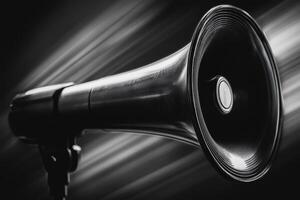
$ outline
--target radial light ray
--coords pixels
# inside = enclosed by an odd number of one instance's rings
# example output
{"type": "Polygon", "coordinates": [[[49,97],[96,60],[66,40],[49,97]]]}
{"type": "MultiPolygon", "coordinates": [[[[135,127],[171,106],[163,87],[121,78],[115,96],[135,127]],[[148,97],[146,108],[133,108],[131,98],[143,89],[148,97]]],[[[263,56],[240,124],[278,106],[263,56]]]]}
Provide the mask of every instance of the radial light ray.
{"type": "MultiPolygon", "coordinates": [[[[220,178],[206,159],[200,149],[156,136],[147,136],[131,134],[107,133],[97,130],[90,130],[78,141],[83,148],[83,153],[78,170],[71,175],[70,199],[147,199],[160,198],[172,199],[189,188],[198,191],[198,186],[212,186],[217,192],[232,186],[229,183],[220,178]],[[153,198],[153,194],[160,195],[153,198]],[[217,180],[213,184],[211,180],[217,180]]],[[[97,79],[101,77],[134,68],[140,66],[131,66],[135,61],[186,27],[187,22],[199,9],[194,9],[187,13],[161,20],[161,16],[167,12],[166,8],[171,1],[143,0],[118,0],[113,2],[101,12],[88,13],[89,17],[64,36],[58,37],[54,48],[47,50],[44,57],[37,59],[37,65],[33,66],[31,70],[11,91],[22,91],[36,87],[72,81],[78,83],[97,79]]],[[[284,115],[283,114],[284,124],[281,151],[286,151],[300,143],[300,11],[300,4],[296,1],[285,1],[259,16],[258,20],[268,38],[278,66],[282,87],[284,115]]],[[[34,194],[37,188],[43,186],[39,193],[35,194],[38,200],[48,195],[45,171],[42,167],[42,163],[38,156],[38,149],[31,146],[21,145],[9,130],[6,116],[9,111],[5,110],[0,113],[0,127],[2,131],[0,135],[1,148],[0,152],[5,161],[10,161],[19,155],[23,156],[10,167],[16,169],[28,161],[35,160],[35,162],[28,164],[21,173],[27,174],[28,169],[37,168],[34,173],[29,173],[23,190],[34,194]]],[[[11,175],[18,181],[19,173],[11,175]]],[[[290,159],[294,158],[292,154],[288,154],[290,159]]],[[[237,159],[237,164],[243,165],[237,159]]]]}
{"type": "MultiPolygon", "coordinates": [[[[283,116],[284,122],[282,134],[283,132],[281,147],[282,151],[291,148],[299,143],[300,137],[300,63],[300,11],[300,4],[296,1],[286,1],[267,12],[258,19],[260,21],[266,34],[272,49],[278,66],[280,79],[282,84],[283,108],[283,116]]],[[[292,153],[288,156],[292,157],[292,153]]]]}

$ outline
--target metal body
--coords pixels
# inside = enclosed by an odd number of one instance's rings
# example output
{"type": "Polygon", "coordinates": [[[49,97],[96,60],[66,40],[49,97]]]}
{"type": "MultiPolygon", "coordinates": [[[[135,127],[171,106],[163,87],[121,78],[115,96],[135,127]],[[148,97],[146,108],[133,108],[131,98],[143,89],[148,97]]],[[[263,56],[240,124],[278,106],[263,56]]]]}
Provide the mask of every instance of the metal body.
{"type": "Polygon", "coordinates": [[[281,100],[280,87],[274,59],[267,41],[259,27],[251,17],[242,10],[231,6],[219,6],[210,10],[201,20],[190,43],[175,53],[154,63],[135,70],[107,77],[94,81],[76,85],[68,84],[50,88],[40,88],[38,92],[30,91],[16,97],[13,101],[10,116],[10,124],[17,136],[44,145],[50,145],[71,139],[79,135],[85,129],[114,129],[166,136],[195,145],[200,144],[213,165],[223,174],[232,179],[244,182],[254,181],[260,178],[268,171],[277,149],[280,134],[281,120],[281,100]],[[214,81],[220,76],[227,80],[227,90],[232,90],[230,106],[225,113],[220,111],[220,95],[219,85],[214,81]],[[41,132],[42,127],[47,129],[41,132]]]}
{"type": "Polygon", "coordinates": [[[195,132],[192,127],[190,118],[192,109],[188,99],[187,82],[187,59],[190,45],[188,45],[168,57],[146,66],[135,70],[103,78],[95,81],[72,86],[64,89],[59,97],[58,110],[59,114],[67,118],[79,116],[79,124],[84,128],[110,128],[153,131],[167,136],[180,139],[192,143],[197,143],[195,132]],[[85,120],[81,115],[86,113],[89,120],[85,120]]]}

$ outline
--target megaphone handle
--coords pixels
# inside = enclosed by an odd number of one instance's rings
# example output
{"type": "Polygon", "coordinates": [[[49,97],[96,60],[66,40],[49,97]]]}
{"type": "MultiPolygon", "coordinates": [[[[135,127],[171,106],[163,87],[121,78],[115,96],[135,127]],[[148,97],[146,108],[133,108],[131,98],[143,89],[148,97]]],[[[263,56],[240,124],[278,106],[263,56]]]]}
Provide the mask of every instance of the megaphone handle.
{"type": "Polygon", "coordinates": [[[54,198],[56,200],[65,200],[67,196],[67,188],[70,181],[70,172],[74,172],[79,162],[80,152],[80,147],[74,144],[74,140],[71,142],[69,141],[64,144],[66,145],[39,145],[40,151],[45,168],[48,174],[48,182],[50,193],[54,198]]]}

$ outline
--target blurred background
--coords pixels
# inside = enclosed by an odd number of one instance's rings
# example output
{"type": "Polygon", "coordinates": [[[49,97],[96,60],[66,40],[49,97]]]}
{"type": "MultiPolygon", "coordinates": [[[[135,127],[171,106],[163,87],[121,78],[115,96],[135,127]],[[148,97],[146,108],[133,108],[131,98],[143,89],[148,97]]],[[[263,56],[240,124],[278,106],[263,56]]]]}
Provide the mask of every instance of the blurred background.
{"type": "Polygon", "coordinates": [[[72,174],[69,189],[69,199],[252,199],[256,198],[289,199],[297,199],[300,195],[297,184],[300,179],[300,28],[300,1],[266,0],[262,1],[256,0],[248,1],[226,0],[189,1],[171,0],[111,0],[93,1],[65,0],[39,1],[30,0],[19,2],[15,1],[3,2],[0,8],[1,21],[0,98],[0,199],[49,199],[46,176],[37,146],[22,143],[14,137],[7,124],[7,117],[10,101],[15,94],[35,87],[72,81],[78,83],[92,80],[145,65],[171,54],[188,43],[198,22],[206,11],[219,4],[231,4],[242,8],[250,13],[258,22],[266,34],[276,59],[281,79],[284,110],[282,138],[279,153],[269,174],[260,181],[249,184],[242,184],[226,180],[217,173],[208,162],[200,149],[186,144],[156,136],[148,136],[131,133],[121,133],[107,134],[98,130],[88,131],[79,141],[83,151],[78,170],[72,174]]]}

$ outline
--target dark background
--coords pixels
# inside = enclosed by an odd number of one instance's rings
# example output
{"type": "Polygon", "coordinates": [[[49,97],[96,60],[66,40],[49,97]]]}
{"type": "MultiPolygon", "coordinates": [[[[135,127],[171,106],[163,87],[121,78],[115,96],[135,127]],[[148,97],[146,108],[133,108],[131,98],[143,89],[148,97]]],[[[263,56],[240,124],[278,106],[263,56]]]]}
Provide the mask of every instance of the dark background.
{"type": "Polygon", "coordinates": [[[216,173],[206,159],[200,149],[161,137],[116,133],[111,135],[98,131],[89,131],[79,142],[83,148],[83,155],[78,171],[71,176],[70,199],[225,199],[282,198],[295,199],[299,198],[298,183],[300,176],[299,145],[299,108],[297,103],[300,99],[297,76],[292,76],[298,72],[299,57],[300,5],[295,1],[281,1],[277,0],[227,1],[130,0],[90,1],[52,0],[54,1],[12,1],[1,4],[1,17],[0,106],[0,199],[48,199],[48,192],[45,172],[36,146],[21,143],[14,137],[7,124],[7,115],[10,101],[16,93],[40,86],[73,81],[78,83],[96,79],[108,75],[145,65],[171,54],[188,43],[198,22],[206,11],[217,4],[231,4],[247,10],[256,19],[266,33],[278,64],[281,78],[285,112],[284,117],[283,139],[280,151],[273,168],[266,177],[256,183],[242,184],[228,181],[216,173]]]}

